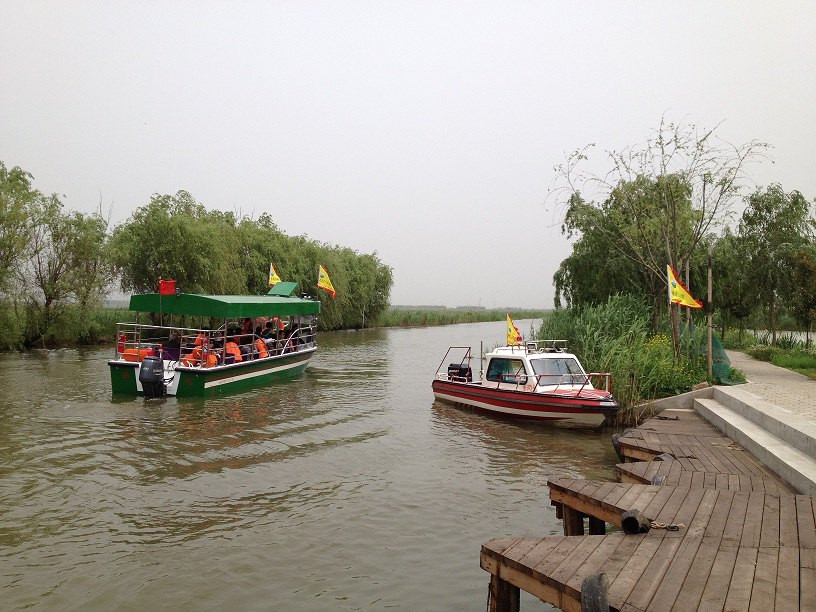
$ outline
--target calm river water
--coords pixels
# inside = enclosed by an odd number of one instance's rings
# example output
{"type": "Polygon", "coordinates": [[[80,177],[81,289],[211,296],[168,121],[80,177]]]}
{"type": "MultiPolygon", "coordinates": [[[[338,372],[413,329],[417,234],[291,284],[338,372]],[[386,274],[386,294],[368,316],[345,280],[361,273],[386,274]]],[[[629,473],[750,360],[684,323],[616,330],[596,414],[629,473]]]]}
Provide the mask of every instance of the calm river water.
{"type": "MultiPolygon", "coordinates": [[[[445,610],[484,610],[489,576],[478,567],[481,543],[505,535],[547,535],[561,532],[545,488],[549,476],[612,478],[615,456],[608,435],[501,421],[434,402],[430,387],[432,377],[449,344],[493,347],[501,342],[505,326],[498,322],[440,327],[321,334],[318,353],[301,379],[215,400],[111,400],[107,361],[113,349],[39,351],[0,357],[0,607],[72,610],[104,609],[445,610]]],[[[527,596],[522,609],[542,609],[544,605],[527,596]]],[[[518,327],[525,333],[531,324],[523,320],[518,327]]]]}

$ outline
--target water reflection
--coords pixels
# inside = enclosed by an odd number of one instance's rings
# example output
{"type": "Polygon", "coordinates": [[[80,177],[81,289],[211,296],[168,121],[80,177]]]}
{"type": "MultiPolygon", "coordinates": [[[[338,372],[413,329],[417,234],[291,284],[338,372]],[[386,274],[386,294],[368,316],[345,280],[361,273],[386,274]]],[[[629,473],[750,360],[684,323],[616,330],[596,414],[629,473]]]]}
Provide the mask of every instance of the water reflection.
{"type": "Polygon", "coordinates": [[[459,341],[455,336],[494,333],[489,323],[446,328],[324,334],[317,357],[301,378],[244,393],[205,399],[109,400],[108,350],[43,352],[0,356],[0,574],[6,608],[191,608],[205,600],[208,607],[274,608],[292,610],[478,608],[483,602],[488,577],[478,568],[478,548],[485,539],[509,534],[552,533],[559,529],[545,495],[548,476],[609,474],[613,459],[607,435],[557,430],[542,425],[509,423],[434,402],[429,383],[436,364],[436,347],[459,341]]]}

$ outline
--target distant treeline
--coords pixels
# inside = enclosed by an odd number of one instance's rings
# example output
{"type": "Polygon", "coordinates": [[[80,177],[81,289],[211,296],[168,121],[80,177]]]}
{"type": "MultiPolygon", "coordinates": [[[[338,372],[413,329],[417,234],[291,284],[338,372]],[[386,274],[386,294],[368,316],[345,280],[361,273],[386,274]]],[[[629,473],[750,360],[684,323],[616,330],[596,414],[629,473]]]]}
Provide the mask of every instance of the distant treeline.
{"type": "MultiPolygon", "coordinates": [[[[385,311],[371,323],[371,326],[386,327],[430,326],[463,323],[499,321],[504,320],[508,313],[507,309],[451,309],[443,307],[431,308],[421,307],[413,309],[404,306],[398,308],[394,307],[385,311]]],[[[516,309],[510,313],[515,320],[528,319],[539,319],[545,317],[548,312],[544,310],[516,309]]],[[[525,330],[521,329],[522,335],[527,338],[525,330]]]]}
{"type": "Polygon", "coordinates": [[[92,343],[108,331],[113,311],[100,308],[106,294],[115,286],[128,293],[155,291],[160,278],[176,280],[182,292],[222,294],[265,294],[270,261],[284,281],[297,281],[301,290],[317,297],[318,264],[327,268],[337,294],[335,299],[320,291],[322,329],[355,328],[377,317],[388,308],[393,271],[374,254],[361,254],[349,248],[314,241],[302,236],[288,236],[278,229],[269,214],[262,214],[257,220],[227,212],[209,211],[184,190],[172,195],[155,195],[125,222],[111,230],[101,213],[87,214],[65,211],[58,195],[46,195],[33,188],[31,174],[18,167],[9,169],[0,161],[0,349],[92,343]]]}

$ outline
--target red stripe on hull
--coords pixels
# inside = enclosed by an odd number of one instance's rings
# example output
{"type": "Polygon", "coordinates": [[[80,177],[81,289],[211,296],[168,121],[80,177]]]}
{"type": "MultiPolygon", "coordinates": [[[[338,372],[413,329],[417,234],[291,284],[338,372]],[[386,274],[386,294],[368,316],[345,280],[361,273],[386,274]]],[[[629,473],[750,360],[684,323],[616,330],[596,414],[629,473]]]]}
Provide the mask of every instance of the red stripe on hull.
{"type": "Polygon", "coordinates": [[[599,405],[601,401],[610,401],[606,398],[593,399],[589,398],[561,397],[557,395],[519,391],[507,389],[487,389],[480,385],[448,382],[440,380],[434,380],[432,386],[434,392],[456,397],[466,404],[468,400],[475,400],[498,407],[528,410],[533,413],[544,412],[573,412],[577,414],[591,414],[616,412],[614,408],[610,409],[599,405]]]}

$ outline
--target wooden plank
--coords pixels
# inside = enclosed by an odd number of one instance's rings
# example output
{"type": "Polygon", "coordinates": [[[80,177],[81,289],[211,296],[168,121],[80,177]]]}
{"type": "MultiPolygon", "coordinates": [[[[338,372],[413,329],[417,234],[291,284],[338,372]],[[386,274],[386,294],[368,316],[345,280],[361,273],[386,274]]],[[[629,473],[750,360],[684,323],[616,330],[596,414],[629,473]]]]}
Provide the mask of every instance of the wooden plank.
{"type": "Polygon", "coordinates": [[[725,602],[725,608],[729,610],[744,610],[749,608],[757,561],[758,548],[753,547],[746,547],[740,546],[737,550],[737,555],[730,582],[727,586],[728,593],[725,602]]]}
{"type": "Polygon", "coordinates": [[[630,490],[632,485],[628,484],[622,484],[618,483],[614,490],[610,492],[607,496],[600,500],[600,505],[606,509],[619,512],[622,509],[616,503],[630,490]]]}
{"type": "Polygon", "coordinates": [[[799,544],[799,548],[816,548],[816,527],[811,497],[802,495],[796,495],[796,508],[799,544]]]}
{"type": "Polygon", "coordinates": [[[726,521],[722,536],[721,547],[738,547],[741,539],[745,516],[748,503],[749,493],[743,492],[735,493],[731,505],[731,509],[726,521]]]}
{"type": "MultiPolygon", "coordinates": [[[[615,525],[620,526],[620,512],[616,511],[611,511],[601,506],[597,502],[591,501],[586,501],[578,497],[567,494],[557,490],[550,493],[563,506],[562,513],[569,508],[587,516],[592,516],[615,525]]],[[[564,517],[568,516],[564,513],[564,517]]]]}
{"type": "Polygon", "coordinates": [[[716,555],[708,576],[699,604],[698,609],[703,610],[721,610],[724,605],[738,549],[735,545],[734,547],[720,548],[716,555]]]}
{"type": "Polygon", "coordinates": [[[779,546],[778,553],[777,576],[776,574],[774,608],[776,612],[793,612],[799,610],[799,547],[779,546]]]}
{"type": "Polygon", "coordinates": [[[565,591],[572,597],[580,599],[581,584],[586,577],[601,571],[605,572],[610,579],[610,569],[613,555],[619,546],[623,546],[625,551],[620,557],[628,557],[635,548],[637,542],[621,533],[615,533],[604,537],[596,548],[585,560],[582,564],[575,568],[575,572],[564,580],[565,591]]]}
{"type": "Polygon", "coordinates": [[[660,490],[656,487],[649,485],[633,485],[630,489],[618,502],[618,508],[625,510],[629,510],[635,508],[635,504],[645,492],[653,491],[655,495],[660,490]]]}
{"type": "Polygon", "coordinates": [[[648,505],[651,501],[660,491],[664,487],[659,487],[648,485],[642,488],[639,496],[635,500],[628,504],[627,509],[636,509],[640,510],[648,505]]]}
{"type": "Polygon", "coordinates": [[[715,541],[718,546],[722,538],[726,523],[731,511],[731,507],[735,492],[728,490],[718,490],[717,499],[710,518],[703,534],[704,539],[715,541]]]}
{"type": "Polygon", "coordinates": [[[800,573],[799,577],[800,587],[800,599],[799,603],[802,609],[812,608],[816,599],[816,549],[812,548],[800,548],[800,573]]]}
{"type": "MultiPolygon", "coordinates": [[[[718,490],[716,499],[709,518],[702,533],[701,543],[695,552],[683,579],[665,581],[656,594],[654,601],[661,605],[652,605],[656,609],[671,609],[681,611],[697,609],[716,557],[735,493],[727,490],[718,490]]],[[[676,556],[677,570],[670,569],[670,574],[674,577],[682,573],[690,552],[685,550],[676,556]]],[[[691,549],[701,526],[696,523],[689,530],[689,536],[682,541],[691,549]]]]}
{"type": "Polygon", "coordinates": [[[609,595],[610,606],[615,602],[624,602],[635,587],[640,577],[657,551],[665,533],[661,531],[652,531],[641,536],[633,535],[625,536],[632,538],[642,538],[637,548],[626,562],[614,580],[610,580],[609,595]]]}
{"type": "Polygon", "coordinates": [[[617,487],[619,483],[611,482],[607,482],[600,487],[591,495],[583,497],[590,497],[594,500],[597,500],[598,505],[600,505],[600,501],[605,497],[617,487]]]}
{"type": "MultiPolygon", "coordinates": [[[[676,488],[662,509],[653,517],[648,517],[654,520],[664,523],[674,523],[678,522],[677,518],[683,505],[691,503],[696,507],[703,493],[703,489],[682,489],[676,488]]],[[[691,517],[684,522],[687,524],[691,517]]]]}
{"type": "Polygon", "coordinates": [[[533,549],[545,540],[542,538],[519,538],[516,542],[505,550],[501,555],[507,563],[520,565],[520,560],[530,553],[533,549]]]}
{"type": "Polygon", "coordinates": [[[646,609],[670,566],[679,546],[682,541],[681,538],[672,538],[664,537],[626,600],[627,603],[644,610],[646,609]]]}
{"type": "MultiPolygon", "coordinates": [[[[526,571],[522,571],[499,562],[499,564],[494,575],[498,575],[505,581],[521,589],[546,602],[550,603],[563,609],[567,607],[560,591],[548,584],[540,582],[531,576],[526,571]]],[[[580,610],[580,602],[578,604],[580,610]]]]}
{"type": "Polygon", "coordinates": [[[555,586],[562,587],[566,582],[598,547],[602,542],[604,538],[594,537],[582,538],[580,544],[556,567],[548,573],[548,581],[555,586]]]}
{"type": "Polygon", "coordinates": [[[780,528],[779,542],[781,546],[799,548],[796,497],[793,495],[781,495],[779,502],[780,528]]]}
{"type": "Polygon", "coordinates": [[[743,532],[740,542],[741,547],[757,548],[760,544],[760,540],[765,501],[765,496],[764,492],[752,491],[749,495],[748,503],[744,520],[743,532]]]}
{"type": "Polygon", "coordinates": [[[528,571],[528,568],[535,565],[548,556],[553,549],[566,537],[548,537],[539,539],[531,549],[525,553],[518,556],[510,557],[505,557],[504,562],[509,565],[521,571],[528,571]]]}
{"type": "Polygon", "coordinates": [[[770,548],[759,548],[757,553],[756,564],[750,596],[749,610],[760,612],[774,609],[775,602],[778,556],[779,550],[777,546],[770,548]]]}
{"type": "MultiPolygon", "coordinates": [[[[654,597],[661,597],[659,603],[670,601],[672,592],[676,591],[674,604],[670,604],[672,611],[685,612],[692,610],[705,609],[699,604],[708,580],[711,574],[711,570],[719,551],[719,542],[714,540],[708,540],[704,538],[696,552],[686,577],[681,581],[666,581],[660,586],[668,592],[664,595],[659,592],[654,597]]],[[[654,609],[668,609],[655,606],[654,609]]]]}
{"type": "Polygon", "coordinates": [[[679,480],[683,472],[682,465],[674,460],[673,462],[669,462],[669,467],[668,478],[669,482],[667,484],[675,485],[679,484],[679,480]]]}
{"type": "Polygon", "coordinates": [[[728,489],[737,491],[741,490],[740,483],[739,475],[734,473],[728,475],[728,489]]]}
{"type": "MultiPolygon", "coordinates": [[[[547,556],[534,565],[528,565],[534,577],[543,582],[548,582],[548,574],[564,561],[570,553],[582,543],[586,541],[586,538],[574,537],[564,537],[547,556]]],[[[601,536],[591,536],[593,540],[601,536]]]]}
{"type": "Polygon", "coordinates": [[[780,497],[772,495],[764,495],[764,508],[762,516],[762,522],[759,545],[761,547],[775,547],[779,546],[780,538],[780,527],[779,520],[780,514],[779,510],[780,504],[780,497]]]}
{"type": "Polygon", "coordinates": [[[640,509],[645,516],[650,519],[657,516],[670,498],[678,488],[676,487],[665,486],[661,488],[646,507],[640,509]]]}

